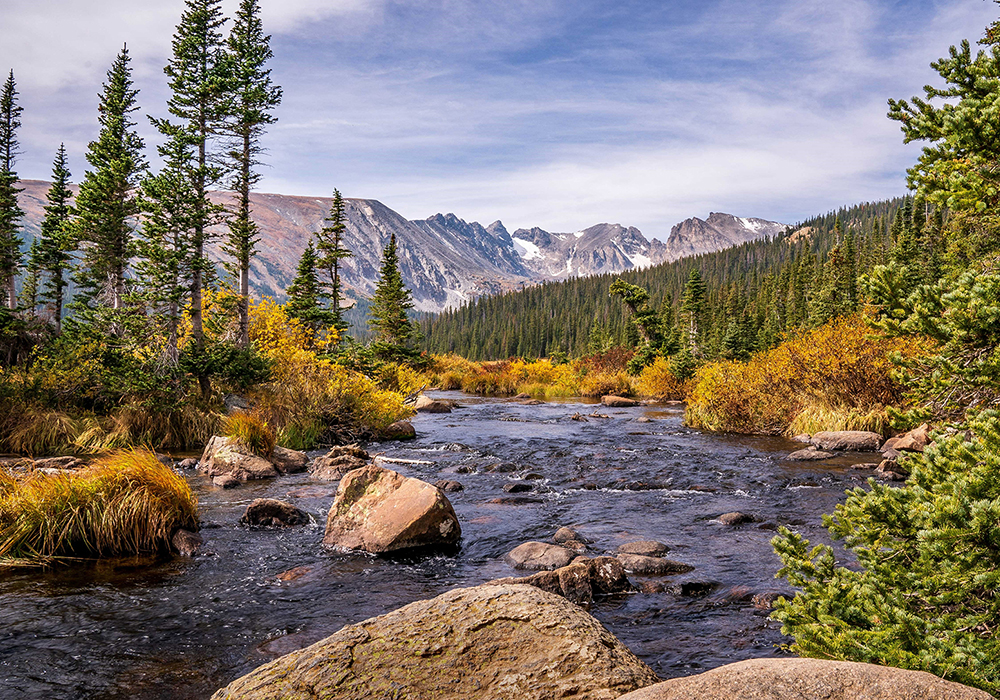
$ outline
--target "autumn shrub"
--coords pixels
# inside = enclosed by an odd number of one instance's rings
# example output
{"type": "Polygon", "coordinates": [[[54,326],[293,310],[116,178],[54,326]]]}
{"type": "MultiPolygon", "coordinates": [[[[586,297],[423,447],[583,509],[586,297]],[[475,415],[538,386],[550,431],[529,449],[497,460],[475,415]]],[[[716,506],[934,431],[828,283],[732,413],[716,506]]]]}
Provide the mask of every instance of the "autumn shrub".
{"type": "Polygon", "coordinates": [[[635,354],[634,349],[617,346],[603,352],[583,357],[576,361],[580,373],[599,372],[612,372],[625,371],[629,363],[635,354]]]}
{"type": "Polygon", "coordinates": [[[644,368],[635,382],[639,395],[659,401],[685,400],[690,390],[690,384],[677,378],[673,372],[669,361],[659,356],[649,365],[644,368]]]}
{"type": "Polygon", "coordinates": [[[513,363],[508,361],[499,361],[481,363],[472,367],[462,380],[462,390],[468,393],[491,396],[507,396],[517,394],[521,378],[512,368],[513,363]]]}
{"type": "Polygon", "coordinates": [[[0,565],[37,565],[72,559],[158,553],[167,551],[173,533],[179,528],[197,529],[197,501],[185,479],[160,463],[152,452],[128,451],[107,455],[86,468],[53,475],[34,470],[17,477],[0,473],[0,565]]]}
{"type": "Polygon", "coordinates": [[[411,395],[428,385],[424,376],[405,364],[394,362],[386,362],[381,365],[377,372],[377,379],[380,389],[401,393],[405,396],[411,395]]]}
{"type": "Polygon", "coordinates": [[[885,338],[871,331],[858,315],[833,320],[818,329],[797,333],[772,350],[756,354],[747,362],[720,361],[706,364],[696,371],[688,404],[687,421],[692,426],[731,432],[779,434],[789,432],[793,426],[830,429],[849,424],[871,428],[884,427],[880,418],[888,406],[896,406],[903,398],[904,388],[894,374],[893,356],[912,356],[922,351],[924,345],[917,339],[885,338]],[[819,424],[817,417],[824,417],[833,424],[819,424]]]}
{"type": "Polygon", "coordinates": [[[633,379],[627,372],[620,370],[616,371],[590,371],[580,380],[580,395],[588,397],[599,397],[607,395],[626,396],[632,396],[635,392],[633,379]]]}

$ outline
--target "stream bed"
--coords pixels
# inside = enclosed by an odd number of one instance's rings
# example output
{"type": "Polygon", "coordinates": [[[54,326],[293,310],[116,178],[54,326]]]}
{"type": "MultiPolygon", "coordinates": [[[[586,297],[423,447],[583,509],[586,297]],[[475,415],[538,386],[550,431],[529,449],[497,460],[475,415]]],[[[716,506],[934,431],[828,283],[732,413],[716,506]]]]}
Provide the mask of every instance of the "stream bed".
{"type": "Polygon", "coordinates": [[[432,463],[386,465],[430,483],[444,478],[460,481],[465,490],[447,494],[459,518],[463,534],[458,554],[388,559],[332,551],[320,544],[337,483],[314,481],[306,473],[222,490],[194,471],[186,474],[198,497],[205,543],[198,556],[155,563],[117,561],[51,571],[0,573],[0,685],[5,699],[201,699],[266,661],[330,635],[342,627],[454,588],[532,572],[515,572],[502,559],[515,546],[529,540],[549,541],[558,526],[571,526],[591,540],[591,555],[609,552],[625,542],[652,538],[671,546],[670,558],[694,565],[695,571],[678,577],[630,577],[636,584],[666,584],[660,592],[636,593],[595,602],[589,611],[663,678],[688,675],[746,658],[776,656],[787,639],[753,599],[791,590],[773,577],[780,564],[769,543],[778,525],[789,525],[815,542],[830,541],[819,520],[869,475],[849,465],[872,460],[870,455],[844,455],[820,463],[789,463],[783,457],[802,446],[780,438],[719,435],[684,428],[681,407],[610,408],[570,401],[527,406],[511,400],[475,398],[454,392],[434,392],[433,397],[458,399],[462,407],[449,414],[420,414],[412,420],[419,437],[409,442],[368,445],[370,453],[432,463]],[[259,497],[283,498],[309,513],[315,521],[306,527],[252,530],[237,524],[248,502],[259,497]],[[752,514],[758,522],[732,529],[714,519],[731,510],[752,514]],[[502,487],[517,480],[532,484],[531,492],[508,494],[502,487]],[[686,582],[697,595],[682,595],[676,585],[686,582]]]}

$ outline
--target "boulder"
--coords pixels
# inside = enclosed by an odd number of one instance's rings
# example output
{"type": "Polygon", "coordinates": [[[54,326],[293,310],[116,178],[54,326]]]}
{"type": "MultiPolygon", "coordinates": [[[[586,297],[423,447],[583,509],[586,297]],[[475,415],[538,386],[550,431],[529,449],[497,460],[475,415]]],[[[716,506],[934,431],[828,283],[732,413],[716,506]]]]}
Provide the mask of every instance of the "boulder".
{"type": "Polygon", "coordinates": [[[347,626],[330,637],[261,666],[213,695],[213,700],[358,700],[374,698],[434,698],[438,700],[465,700],[475,698],[534,700],[568,697],[609,700],[658,680],[654,672],[581,608],[560,597],[527,585],[487,585],[450,591],[430,600],[416,602],[385,615],[347,626]]]}
{"type": "Polygon", "coordinates": [[[348,454],[341,454],[333,456],[329,454],[312,460],[309,465],[308,471],[311,478],[324,481],[338,481],[349,472],[366,466],[367,461],[348,454]]]}
{"type": "Polygon", "coordinates": [[[180,555],[190,557],[194,556],[199,548],[204,542],[203,538],[197,533],[184,529],[178,529],[171,538],[171,548],[180,555]]]}
{"type": "Polygon", "coordinates": [[[877,452],[882,444],[882,436],[877,433],[865,431],[822,431],[812,435],[811,443],[823,450],[866,452],[877,452]]]}
{"type": "Polygon", "coordinates": [[[272,452],[271,461],[275,468],[282,474],[291,474],[300,473],[306,470],[309,459],[307,455],[303,452],[293,450],[279,446],[275,446],[272,452]]]}
{"type": "Polygon", "coordinates": [[[720,515],[718,519],[723,525],[732,526],[736,526],[754,522],[757,520],[752,516],[738,511],[736,512],[731,512],[720,515]]]}
{"type": "Polygon", "coordinates": [[[814,447],[811,447],[806,449],[796,451],[788,455],[786,459],[790,461],[811,461],[828,459],[834,456],[832,453],[819,450],[814,447]]]}
{"type": "Polygon", "coordinates": [[[213,484],[224,489],[229,489],[238,487],[243,482],[229,474],[223,474],[213,478],[213,484]]]}
{"type": "Polygon", "coordinates": [[[540,572],[527,577],[517,578],[508,578],[492,581],[489,585],[501,585],[522,584],[531,585],[545,591],[559,595],[579,604],[591,603],[595,596],[623,593],[634,590],[626,575],[621,563],[610,557],[599,557],[592,559],[585,557],[578,557],[570,564],[552,571],[540,572]]]}
{"type": "Polygon", "coordinates": [[[307,524],[310,520],[307,514],[289,503],[275,499],[265,498],[258,498],[251,502],[239,522],[244,525],[255,526],[272,526],[281,527],[307,524]]]}
{"type": "Polygon", "coordinates": [[[211,477],[227,474],[242,481],[277,477],[279,472],[270,461],[260,456],[251,453],[237,443],[234,439],[215,435],[206,445],[202,456],[199,462],[199,471],[211,477]]]}
{"type": "Polygon", "coordinates": [[[461,537],[460,525],[451,504],[439,489],[430,484],[375,465],[370,465],[350,472],[340,481],[337,494],[328,516],[323,543],[341,548],[365,551],[378,554],[416,548],[455,545],[461,537]]]}
{"type": "Polygon", "coordinates": [[[391,424],[381,431],[381,437],[387,440],[401,440],[412,439],[416,437],[416,432],[411,423],[405,420],[400,420],[391,424]]]}
{"type": "Polygon", "coordinates": [[[895,459],[884,459],[875,470],[875,474],[880,478],[895,481],[904,481],[909,476],[909,472],[906,468],[901,466],[895,459]]]}
{"type": "Polygon", "coordinates": [[[464,490],[464,486],[458,481],[441,479],[433,485],[445,492],[459,492],[464,490]]]}
{"type": "Polygon", "coordinates": [[[581,541],[575,540],[567,540],[559,544],[562,546],[572,551],[578,555],[584,554],[587,550],[587,545],[581,541]]]}
{"type": "Polygon", "coordinates": [[[185,469],[195,469],[198,465],[198,460],[193,458],[185,458],[178,463],[178,468],[185,469]]]}
{"type": "Polygon", "coordinates": [[[601,398],[601,403],[605,406],[615,408],[634,407],[639,405],[639,401],[624,397],[612,395],[606,395],[601,398]]]}
{"type": "Polygon", "coordinates": [[[932,443],[928,424],[925,423],[896,438],[892,448],[898,451],[904,451],[923,452],[926,447],[932,443]]]}
{"type": "Polygon", "coordinates": [[[517,400],[530,399],[532,398],[530,394],[522,392],[514,396],[513,399],[517,400]]]}
{"type": "Polygon", "coordinates": [[[990,700],[991,696],[983,691],[946,681],[927,672],[906,670],[861,663],[802,658],[780,659],[751,659],[726,665],[701,674],[668,680],[622,696],[619,700],[730,700],[734,698],[754,700],[990,700]]]}
{"type": "Polygon", "coordinates": [[[804,434],[798,434],[790,438],[791,441],[806,444],[811,444],[811,435],[802,433],[804,434]]]}
{"type": "Polygon", "coordinates": [[[529,399],[519,401],[519,403],[526,406],[531,406],[542,405],[546,402],[538,399],[531,398],[529,399]]]}
{"type": "Polygon", "coordinates": [[[422,395],[417,398],[414,408],[419,413],[450,413],[456,404],[450,401],[432,399],[426,396],[422,395]]]}
{"type": "Polygon", "coordinates": [[[638,574],[666,575],[684,573],[694,570],[693,566],[661,557],[646,556],[635,554],[621,553],[616,556],[626,571],[638,574]]]}
{"type": "Polygon", "coordinates": [[[574,552],[565,547],[534,541],[529,541],[520,545],[506,555],[505,559],[514,569],[541,570],[554,570],[568,565],[576,556],[574,552]]]}
{"type": "Polygon", "coordinates": [[[655,541],[633,541],[635,542],[626,543],[618,547],[616,551],[620,554],[632,554],[650,557],[664,557],[669,551],[669,547],[662,543],[655,541]]]}
{"type": "Polygon", "coordinates": [[[524,493],[532,491],[534,487],[530,484],[521,482],[506,483],[502,488],[506,493],[524,493]]]}
{"type": "Polygon", "coordinates": [[[558,544],[570,541],[576,541],[586,544],[590,543],[590,540],[576,532],[574,529],[567,527],[560,527],[555,533],[552,540],[558,544]]]}

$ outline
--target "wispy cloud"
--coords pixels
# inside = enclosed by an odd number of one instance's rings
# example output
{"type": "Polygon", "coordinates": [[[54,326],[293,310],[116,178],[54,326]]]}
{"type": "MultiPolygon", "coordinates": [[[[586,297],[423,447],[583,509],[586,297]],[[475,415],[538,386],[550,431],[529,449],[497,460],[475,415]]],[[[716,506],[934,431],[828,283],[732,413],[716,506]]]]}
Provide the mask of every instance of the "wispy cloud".
{"type": "MultiPolygon", "coordinates": [[[[977,39],[996,13],[993,3],[946,0],[900,4],[889,0],[656,1],[544,0],[486,3],[462,0],[262,0],[266,28],[274,35],[274,77],[286,91],[278,122],[269,135],[265,190],[321,195],[337,186],[348,195],[378,198],[413,219],[446,209],[468,219],[570,231],[601,221],[619,221],[663,238],[677,220],[713,210],[792,221],[846,203],[902,193],[905,168],[916,155],[885,116],[886,97],[908,97],[934,78],[927,64],[963,38],[977,39]]],[[[96,95],[107,66],[124,40],[130,44],[144,111],[162,115],[166,95],[161,71],[183,2],[99,2],[10,0],[0,32],[0,68],[15,68],[25,107],[21,174],[44,178],[58,141],[66,140],[78,175],[86,142],[94,136],[96,95]]]]}

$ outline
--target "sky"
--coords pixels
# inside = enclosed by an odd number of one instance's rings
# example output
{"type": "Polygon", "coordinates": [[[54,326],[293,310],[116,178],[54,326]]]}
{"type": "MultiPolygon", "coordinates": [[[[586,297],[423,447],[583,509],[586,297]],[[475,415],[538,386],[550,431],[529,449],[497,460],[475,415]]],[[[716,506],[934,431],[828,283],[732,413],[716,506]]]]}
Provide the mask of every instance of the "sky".
{"type": "MultiPolygon", "coordinates": [[[[411,0],[260,0],[265,30],[272,35],[272,76],[285,95],[267,135],[261,191],[328,197],[335,186],[347,197],[375,198],[412,220],[448,212],[485,225],[500,218],[509,229],[538,226],[550,231],[575,231],[603,221],[637,227],[647,236],[665,240],[675,222],[716,211],[793,223],[844,205],[904,194],[906,168],[915,161],[921,144],[904,145],[897,124],[885,118],[887,98],[909,98],[940,79],[928,65],[963,39],[977,41],[1000,8],[988,0],[411,0]]],[[[57,146],[65,141],[75,182],[83,176],[87,143],[97,136],[96,102],[107,70],[124,42],[132,57],[141,115],[164,116],[167,92],[163,70],[184,0],[4,0],[0,39],[0,72],[13,68],[23,110],[17,171],[22,178],[48,179],[57,146]]],[[[143,116],[138,124],[152,155],[157,136],[143,116]]],[[[230,15],[236,2],[222,3],[230,15]]]]}

